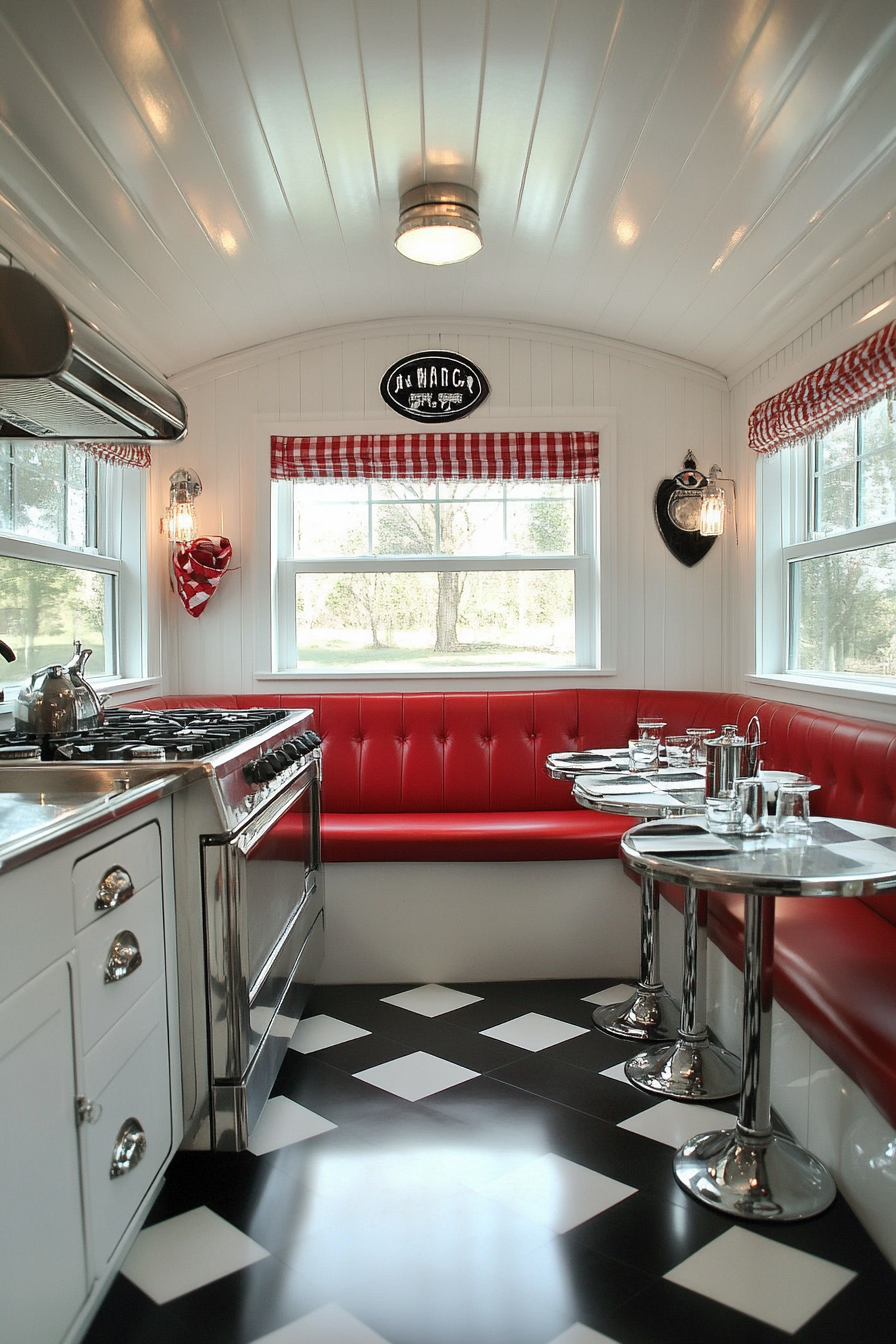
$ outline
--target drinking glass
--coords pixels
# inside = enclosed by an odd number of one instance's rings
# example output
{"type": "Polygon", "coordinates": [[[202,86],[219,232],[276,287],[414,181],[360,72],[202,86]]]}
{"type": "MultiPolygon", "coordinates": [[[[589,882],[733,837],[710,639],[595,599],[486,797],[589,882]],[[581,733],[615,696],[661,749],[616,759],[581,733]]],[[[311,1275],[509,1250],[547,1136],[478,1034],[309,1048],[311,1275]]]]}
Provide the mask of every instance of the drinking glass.
{"type": "Polygon", "coordinates": [[[715,833],[734,833],[740,830],[741,815],[740,806],[737,798],[732,790],[721,795],[705,798],[705,814],[708,829],[715,833]]]}
{"type": "Polygon", "coordinates": [[[666,722],[655,718],[639,718],[637,721],[638,737],[642,739],[652,739],[658,742],[662,741],[662,730],[666,727],[666,722]]]}
{"type": "Polygon", "coordinates": [[[666,760],[668,767],[686,767],[691,764],[693,744],[693,740],[686,736],[667,736],[665,740],[666,760]]]}
{"type": "Polygon", "coordinates": [[[775,828],[778,833],[793,835],[807,835],[810,830],[809,822],[810,812],[808,794],[821,786],[806,780],[783,784],[779,787],[776,808],[775,828]]]}
{"type": "Polygon", "coordinates": [[[644,771],[658,767],[658,757],[659,741],[654,738],[640,738],[628,740],[629,765],[632,771],[644,771]]]}
{"type": "Polygon", "coordinates": [[[692,760],[695,765],[706,765],[706,740],[715,735],[716,730],[712,728],[693,728],[685,730],[687,737],[692,740],[693,745],[692,752],[692,760]]]}
{"type": "Polygon", "coordinates": [[[740,834],[746,835],[761,834],[765,829],[766,801],[766,790],[762,781],[754,777],[735,779],[734,788],[738,804],[740,834]]]}

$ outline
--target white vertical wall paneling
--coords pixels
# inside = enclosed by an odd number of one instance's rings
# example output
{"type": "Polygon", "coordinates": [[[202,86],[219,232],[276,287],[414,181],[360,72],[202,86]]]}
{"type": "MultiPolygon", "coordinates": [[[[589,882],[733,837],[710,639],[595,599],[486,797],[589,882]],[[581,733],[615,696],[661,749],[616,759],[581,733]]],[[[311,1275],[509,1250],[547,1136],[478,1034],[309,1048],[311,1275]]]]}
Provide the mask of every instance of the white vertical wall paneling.
{"type": "Polygon", "coordinates": [[[508,342],[509,350],[509,404],[515,408],[529,410],[532,404],[531,399],[532,376],[531,371],[531,346],[528,341],[512,339],[508,342]]]}
{"type": "MultiPolygon", "coordinates": [[[[296,353],[278,360],[279,384],[279,395],[278,410],[285,416],[299,413],[303,398],[300,392],[300,356],[296,353]]],[[[303,352],[301,358],[303,362],[306,354],[312,352],[303,352]]],[[[320,358],[320,352],[314,351],[316,355],[320,358]]]]}
{"type": "MultiPolygon", "coordinates": [[[[235,447],[238,459],[230,476],[238,492],[238,499],[231,497],[230,508],[233,517],[240,519],[240,532],[234,546],[233,565],[237,567],[240,590],[246,593],[266,592],[267,558],[268,545],[257,546],[258,536],[266,537],[266,530],[258,532],[257,467],[254,436],[259,404],[260,369],[256,366],[242,371],[239,376],[239,406],[238,437],[235,447]]],[[[241,670],[241,685],[251,684],[257,665],[258,627],[257,608],[262,606],[260,601],[256,606],[255,636],[250,638],[249,622],[239,650],[233,649],[233,661],[239,655],[241,670]]],[[[241,613],[236,612],[233,627],[234,631],[242,626],[241,613]]],[[[226,575],[220,587],[228,583],[226,575]]]]}
{"type": "Polygon", "coordinates": [[[502,424],[540,412],[547,429],[554,414],[593,419],[596,407],[613,415],[618,481],[614,561],[617,575],[616,670],[610,680],[620,685],[721,686],[720,564],[712,578],[698,571],[716,560],[715,552],[695,571],[686,571],[666,552],[653,521],[652,498],[659,479],[680,467],[686,446],[692,446],[702,467],[720,459],[719,418],[727,396],[722,380],[710,371],[617,343],[518,323],[454,322],[443,326],[394,320],[311,334],[234,355],[192,372],[178,383],[191,409],[191,437],[176,456],[199,471],[204,485],[199,523],[203,532],[222,530],[235,542],[235,566],[202,616],[195,621],[173,602],[167,603],[173,691],[271,690],[271,683],[254,679],[270,665],[270,527],[268,449],[270,432],[297,432],[303,423],[332,426],[333,432],[413,428],[382,405],[378,388],[383,371],[403,353],[432,346],[457,349],[483,368],[493,395],[463,426],[502,424]],[[671,613],[688,612],[687,639],[671,613]]]}
{"type": "Polygon", "coordinates": [[[665,374],[662,369],[648,368],[641,376],[643,397],[639,405],[638,433],[641,439],[640,454],[644,470],[632,483],[632,507],[641,510],[645,540],[644,607],[645,647],[645,685],[662,687],[666,686],[670,662],[674,665],[677,656],[677,642],[680,635],[676,622],[669,622],[667,608],[667,585],[674,590],[678,576],[672,573],[673,560],[653,523],[652,499],[657,457],[665,455],[666,427],[665,374]],[[668,643],[667,634],[671,636],[672,643],[668,643]]]}

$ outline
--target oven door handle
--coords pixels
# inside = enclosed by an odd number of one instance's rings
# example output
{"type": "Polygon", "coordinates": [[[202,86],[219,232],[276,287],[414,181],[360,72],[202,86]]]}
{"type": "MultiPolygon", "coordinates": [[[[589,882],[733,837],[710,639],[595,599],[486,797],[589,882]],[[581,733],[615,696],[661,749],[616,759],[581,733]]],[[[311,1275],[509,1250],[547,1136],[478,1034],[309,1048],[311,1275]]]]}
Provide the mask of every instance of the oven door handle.
{"type": "Polygon", "coordinates": [[[292,808],[299,799],[313,787],[318,778],[316,763],[311,762],[308,767],[295,777],[283,791],[277,794],[225,837],[207,837],[211,842],[231,845],[247,856],[282,816],[292,808]]]}

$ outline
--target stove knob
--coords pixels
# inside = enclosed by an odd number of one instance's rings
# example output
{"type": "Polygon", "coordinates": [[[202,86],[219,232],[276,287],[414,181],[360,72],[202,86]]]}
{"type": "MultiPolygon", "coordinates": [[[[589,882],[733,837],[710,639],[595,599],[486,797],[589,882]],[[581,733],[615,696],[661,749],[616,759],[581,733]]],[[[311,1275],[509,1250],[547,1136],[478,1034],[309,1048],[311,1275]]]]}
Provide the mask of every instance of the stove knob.
{"type": "Polygon", "coordinates": [[[267,760],[271,763],[276,774],[282,773],[290,764],[290,758],[280,747],[267,753],[267,760]]]}
{"type": "Polygon", "coordinates": [[[300,759],[303,753],[299,745],[294,740],[288,740],[283,743],[279,749],[287,758],[290,762],[294,762],[300,759]]]}
{"type": "Polygon", "coordinates": [[[244,777],[249,784],[261,784],[274,778],[276,773],[272,764],[263,757],[261,757],[247,763],[243,770],[244,777]]]}
{"type": "Polygon", "coordinates": [[[277,773],[277,769],[272,758],[272,753],[266,753],[258,759],[257,769],[260,779],[264,782],[274,779],[277,773]]]}
{"type": "Polygon", "coordinates": [[[322,739],[314,730],[306,730],[305,735],[311,742],[313,747],[317,747],[321,745],[322,739]]]}
{"type": "Polygon", "coordinates": [[[308,730],[299,735],[296,740],[301,744],[305,751],[313,750],[316,744],[313,733],[312,735],[308,730]]]}

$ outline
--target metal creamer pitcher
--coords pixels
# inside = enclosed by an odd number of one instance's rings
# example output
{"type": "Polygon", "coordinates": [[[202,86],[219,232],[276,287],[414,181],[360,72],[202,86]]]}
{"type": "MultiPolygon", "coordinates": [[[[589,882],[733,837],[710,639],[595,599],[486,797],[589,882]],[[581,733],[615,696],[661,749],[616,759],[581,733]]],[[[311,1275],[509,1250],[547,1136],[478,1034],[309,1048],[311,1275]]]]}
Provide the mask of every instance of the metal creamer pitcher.
{"type": "Polygon", "coordinates": [[[759,766],[760,728],[758,719],[755,715],[749,724],[745,735],[739,734],[736,724],[723,725],[719,736],[706,740],[707,766],[705,793],[706,798],[733,796],[735,779],[756,776],[759,766]]]}

